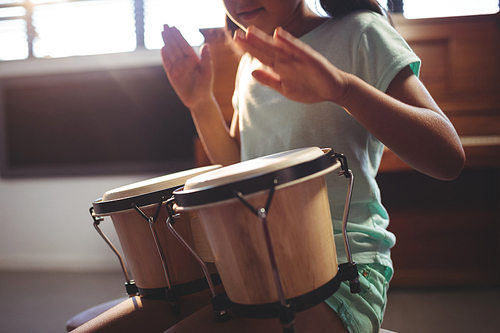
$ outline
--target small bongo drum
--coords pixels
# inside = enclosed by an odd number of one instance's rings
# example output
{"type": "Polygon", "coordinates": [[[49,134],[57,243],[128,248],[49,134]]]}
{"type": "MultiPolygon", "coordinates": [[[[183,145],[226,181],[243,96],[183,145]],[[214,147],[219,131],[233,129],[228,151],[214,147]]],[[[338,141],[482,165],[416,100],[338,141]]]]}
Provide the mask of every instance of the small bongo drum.
{"type": "MultiPolygon", "coordinates": [[[[110,216],[122,247],[123,253],[140,295],[152,299],[165,299],[175,304],[180,296],[194,293],[209,288],[203,269],[195,258],[176,238],[167,228],[165,222],[168,216],[166,205],[162,204],[172,196],[173,191],[183,185],[187,179],[195,176],[222,167],[217,165],[183,171],[135,183],[107,191],[102,198],[93,202],[91,211],[96,229],[117,255],[120,260],[128,289],[132,284],[120,254],[98,227],[104,216],[110,216]]],[[[182,222],[175,230],[195,249],[205,262],[213,262],[212,258],[195,212],[180,214],[182,222]]],[[[214,281],[220,281],[214,264],[208,264],[209,274],[213,274],[214,281]]],[[[128,294],[134,295],[133,288],[129,288],[128,294]]]]}
{"type": "Polygon", "coordinates": [[[231,305],[231,310],[237,314],[252,318],[266,318],[279,317],[288,322],[281,310],[301,311],[318,304],[336,291],[340,284],[335,245],[326,185],[324,175],[344,166],[339,154],[313,147],[309,147],[271,155],[239,163],[196,176],[187,180],[185,186],[174,191],[174,210],[181,213],[195,211],[200,217],[200,222],[231,305]]]}

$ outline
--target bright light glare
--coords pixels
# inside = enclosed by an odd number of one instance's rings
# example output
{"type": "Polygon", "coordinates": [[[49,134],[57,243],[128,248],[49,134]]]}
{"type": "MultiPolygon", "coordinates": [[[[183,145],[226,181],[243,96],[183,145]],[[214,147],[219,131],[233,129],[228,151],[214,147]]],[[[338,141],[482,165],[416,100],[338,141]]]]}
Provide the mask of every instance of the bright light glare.
{"type": "Polygon", "coordinates": [[[0,0],[0,5],[7,4],[11,4],[24,2],[24,0],[0,0]]]}
{"type": "Polygon", "coordinates": [[[0,47],[0,60],[5,60],[24,59],[28,57],[27,27],[25,20],[20,19],[16,20],[0,21],[0,45],[9,45],[9,47],[0,47]]]}
{"type": "MultiPolygon", "coordinates": [[[[135,14],[135,0],[117,0],[81,1],[53,0],[49,3],[45,0],[30,0],[34,4],[33,15],[33,23],[36,33],[33,43],[33,52],[35,57],[59,57],[134,51],[136,47],[135,14]]],[[[177,27],[192,46],[200,45],[205,41],[198,29],[221,27],[225,25],[225,11],[222,0],[144,0],[144,38],[146,49],[160,49],[163,45],[161,34],[164,24],[177,27]]],[[[469,15],[489,14],[498,12],[499,8],[498,0],[404,0],[404,14],[406,18],[418,18],[469,15]]],[[[0,60],[24,59],[28,57],[27,26],[24,20],[15,18],[25,14],[25,9],[19,5],[0,9],[0,18],[13,18],[0,21],[0,45],[6,45],[10,47],[0,47],[0,60]]],[[[319,4],[319,0],[305,0],[309,7],[321,16],[326,15],[319,4]]],[[[0,4],[20,4],[25,0],[0,0],[0,4]]]]}
{"type": "MultiPolygon", "coordinates": [[[[203,35],[198,30],[204,28],[212,28],[223,27],[225,24],[225,9],[222,0],[191,0],[187,1],[171,0],[145,0],[145,44],[147,49],[158,49],[163,46],[163,42],[161,38],[161,33],[164,24],[177,27],[190,45],[195,46],[201,45],[204,41],[203,35]]],[[[306,0],[306,2],[311,9],[321,15],[326,15],[319,4],[319,0],[306,0]]]]}
{"type": "Polygon", "coordinates": [[[24,7],[18,6],[14,6],[12,7],[0,8],[0,17],[20,17],[25,15],[26,14],[26,10],[24,7]]]}
{"type": "Polygon", "coordinates": [[[222,0],[192,0],[188,1],[170,0],[144,0],[145,24],[145,44],[148,49],[159,49],[164,45],[161,36],[164,24],[177,27],[181,32],[186,40],[193,46],[201,45],[205,40],[199,31],[202,28],[210,28],[223,27],[225,24],[225,10],[222,0]]]}
{"type": "Polygon", "coordinates": [[[133,51],[136,47],[134,11],[134,1],[114,0],[102,0],[98,2],[94,1],[70,2],[35,6],[33,14],[33,22],[37,35],[33,43],[33,52],[36,57],[60,57],[133,51]]]}
{"type": "MultiPolygon", "coordinates": [[[[29,0],[31,3],[36,4],[41,4],[47,2],[46,0],[29,0]]],[[[49,2],[54,3],[58,3],[67,2],[67,0],[52,0],[49,2]]]]}
{"type": "Polygon", "coordinates": [[[499,4],[498,0],[404,0],[404,16],[409,19],[437,17],[460,16],[490,14],[495,13],[499,11],[499,4]]]}

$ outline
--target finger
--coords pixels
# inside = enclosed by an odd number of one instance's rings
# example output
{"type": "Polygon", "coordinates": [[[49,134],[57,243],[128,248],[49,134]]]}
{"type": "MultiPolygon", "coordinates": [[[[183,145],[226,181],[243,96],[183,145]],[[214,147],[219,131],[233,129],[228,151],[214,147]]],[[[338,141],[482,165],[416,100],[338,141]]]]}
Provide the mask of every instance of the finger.
{"type": "Polygon", "coordinates": [[[177,58],[183,57],[183,53],[182,52],[177,45],[178,44],[174,41],[174,37],[172,33],[172,29],[170,28],[166,28],[162,33],[163,40],[165,45],[164,48],[164,53],[166,57],[171,63],[175,62],[177,58]]]}
{"type": "Polygon", "coordinates": [[[241,32],[235,34],[235,41],[240,48],[249,53],[260,61],[265,65],[270,67],[274,67],[275,61],[280,55],[283,51],[277,46],[272,37],[267,35],[263,32],[256,28],[252,26],[247,29],[247,34],[245,35],[241,32]]]}
{"type": "Polygon", "coordinates": [[[172,67],[172,64],[170,60],[169,59],[166,47],[162,47],[161,51],[161,55],[163,66],[168,75],[172,67]]]}
{"type": "Polygon", "coordinates": [[[281,47],[277,45],[275,39],[269,35],[268,35],[254,26],[250,26],[246,34],[246,39],[250,45],[259,50],[262,55],[276,60],[276,58],[282,56],[286,57],[286,55],[281,47]]]}
{"type": "Polygon", "coordinates": [[[279,27],[274,31],[273,37],[277,45],[278,45],[286,52],[294,55],[298,57],[305,55],[313,49],[310,46],[298,39],[280,27],[279,27]]]}
{"type": "Polygon", "coordinates": [[[275,43],[272,37],[256,27],[252,25],[248,27],[246,34],[246,38],[252,40],[257,44],[260,44],[257,46],[271,46],[275,43]]]}
{"type": "Polygon", "coordinates": [[[189,43],[188,43],[182,35],[180,31],[175,27],[171,28],[171,30],[173,38],[173,40],[178,48],[182,55],[188,57],[197,56],[196,53],[189,43]]]}
{"type": "Polygon", "coordinates": [[[212,63],[209,44],[203,44],[200,51],[200,58],[201,56],[200,64],[201,68],[201,72],[202,76],[211,75],[213,66],[212,63]]]}
{"type": "Polygon", "coordinates": [[[170,28],[168,24],[164,24],[164,30],[162,32],[162,37],[165,44],[166,42],[165,37],[166,39],[166,32],[167,34],[170,28]]]}
{"type": "Polygon", "coordinates": [[[255,70],[252,72],[252,76],[258,81],[262,84],[267,86],[279,92],[283,91],[282,90],[282,82],[280,76],[274,72],[265,71],[261,70],[255,70]]]}

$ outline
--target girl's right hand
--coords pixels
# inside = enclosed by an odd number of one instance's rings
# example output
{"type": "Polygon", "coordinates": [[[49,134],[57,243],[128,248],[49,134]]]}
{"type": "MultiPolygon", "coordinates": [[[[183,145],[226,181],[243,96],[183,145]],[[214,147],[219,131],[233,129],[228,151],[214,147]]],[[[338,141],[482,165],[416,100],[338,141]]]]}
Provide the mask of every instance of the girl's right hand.
{"type": "Polygon", "coordinates": [[[213,81],[213,67],[209,52],[209,48],[207,44],[203,45],[200,52],[201,59],[183,37],[177,28],[165,25],[162,35],[165,45],[161,51],[163,66],[171,85],[180,99],[187,108],[191,109],[195,108],[203,102],[212,97],[213,81]]]}

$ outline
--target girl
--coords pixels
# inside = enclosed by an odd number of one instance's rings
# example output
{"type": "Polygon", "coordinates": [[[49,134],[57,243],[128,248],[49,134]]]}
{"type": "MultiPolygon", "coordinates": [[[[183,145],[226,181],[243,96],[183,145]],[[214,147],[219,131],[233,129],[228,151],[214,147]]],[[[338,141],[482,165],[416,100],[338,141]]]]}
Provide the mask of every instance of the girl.
{"type": "MultiPolygon", "coordinates": [[[[319,17],[308,8],[304,0],[224,0],[227,14],[241,29],[235,33],[234,43],[244,54],[240,61],[233,100],[234,114],[231,128],[226,127],[212,92],[213,79],[209,47],[203,46],[200,59],[175,28],[166,27],[163,35],[165,43],[162,53],[164,67],[171,84],[182,101],[190,111],[205,149],[212,162],[226,165],[278,152],[307,146],[330,147],[345,154],[356,179],[349,218],[348,229],[354,259],[358,264],[362,288],[360,294],[350,294],[348,284],[342,284],[339,290],[322,304],[297,314],[297,329],[301,332],[378,332],[385,308],[388,284],[393,272],[389,249],[395,244],[395,236],[387,230],[388,216],[382,204],[375,178],[385,145],[416,170],[438,179],[449,180],[456,178],[462,170],[465,160],[464,152],[455,129],[418,79],[420,60],[386,20],[376,0],[320,0],[322,7],[331,17],[319,17]]],[[[252,320],[238,318],[224,324],[214,324],[210,309],[206,308],[171,328],[168,332],[212,331],[279,332],[279,320],[252,320]]],[[[331,177],[327,178],[336,244],[342,244],[340,233],[344,194],[339,188],[345,187],[331,177]]],[[[341,249],[338,254],[339,263],[346,262],[346,255],[341,249]]]]}

